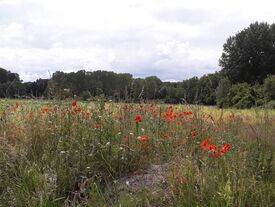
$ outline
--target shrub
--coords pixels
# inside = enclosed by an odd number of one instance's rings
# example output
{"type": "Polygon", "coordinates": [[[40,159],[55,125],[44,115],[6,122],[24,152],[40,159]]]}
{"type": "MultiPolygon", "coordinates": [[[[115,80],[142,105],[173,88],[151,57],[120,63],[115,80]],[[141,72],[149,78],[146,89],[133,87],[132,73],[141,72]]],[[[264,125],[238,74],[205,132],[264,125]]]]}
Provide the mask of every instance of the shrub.
{"type": "Polygon", "coordinates": [[[275,75],[270,75],[272,76],[268,76],[264,81],[264,90],[265,98],[268,100],[266,101],[275,100],[275,75]]]}
{"type": "Polygon", "coordinates": [[[273,101],[269,101],[266,105],[268,108],[275,109],[275,100],[271,100],[273,101]]]}
{"type": "Polygon", "coordinates": [[[222,79],[221,79],[218,86],[216,90],[216,99],[218,100],[216,100],[218,107],[227,107],[228,105],[228,100],[227,96],[231,86],[231,83],[228,78],[224,78],[222,79]]]}
{"type": "Polygon", "coordinates": [[[242,84],[236,84],[231,87],[228,94],[228,102],[230,107],[235,107],[239,109],[248,108],[250,108],[255,105],[255,94],[252,88],[249,84],[245,83],[240,83],[242,84]]]}

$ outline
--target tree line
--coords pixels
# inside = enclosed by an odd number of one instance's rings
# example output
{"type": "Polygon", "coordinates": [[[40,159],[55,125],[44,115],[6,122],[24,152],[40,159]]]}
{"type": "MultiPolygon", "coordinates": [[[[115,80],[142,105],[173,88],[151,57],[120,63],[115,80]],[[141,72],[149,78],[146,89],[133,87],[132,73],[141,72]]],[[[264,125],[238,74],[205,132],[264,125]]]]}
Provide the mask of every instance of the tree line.
{"type": "Polygon", "coordinates": [[[212,105],[216,105],[224,107],[249,108],[255,106],[260,106],[267,105],[271,107],[275,107],[275,24],[261,23],[255,22],[248,27],[228,38],[223,46],[223,51],[219,63],[221,67],[221,71],[205,75],[199,78],[195,77],[185,80],[177,82],[163,82],[156,76],[152,76],[144,78],[134,78],[130,73],[118,73],[101,70],[89,72],[91,71],[80,70],[76,72],[67,73],[60,71],[55,72],[50,79],[39,79],[33,82],[22,82],[17,74],[4,69],[0,67],[0,97],[17,98],[57,98],[61,99],[68,98],[76,98],[88,100],[101,95],[116,101],[137,102],[151,100],[158,100],[167,103],[182,103],[212,105]]]}

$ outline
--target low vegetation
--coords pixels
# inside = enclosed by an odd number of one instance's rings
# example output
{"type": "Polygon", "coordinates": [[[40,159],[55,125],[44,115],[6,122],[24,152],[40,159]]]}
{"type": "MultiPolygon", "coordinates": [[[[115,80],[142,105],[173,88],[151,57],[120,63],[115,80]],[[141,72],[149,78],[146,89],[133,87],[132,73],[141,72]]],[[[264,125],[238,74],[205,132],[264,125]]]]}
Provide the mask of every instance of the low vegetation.
{"type": "Polygon", "coordinates": [[[193,105],[169,105],[152,103],[144,104],[121,104],[109,102],[102,98],[98,98],[97,102],[57,101],[32,101],[0,100],[0,206],[16,207],[37,206],[126,206],[241,206],[270,207],[275,205],[274,161],[275,143],[274,137],[275,131],[275,111],[270,109],[230,110],[224,110],[213,107],[204,107],[193,105]],[[134,188],[134,176],[141,176],[147,171],[147,179],[157,180],[155,183],[142,182],[142,176],[135,180],[143,184],[134,188]],[[158,178],[151,178],[155,174],[158,178]]]}

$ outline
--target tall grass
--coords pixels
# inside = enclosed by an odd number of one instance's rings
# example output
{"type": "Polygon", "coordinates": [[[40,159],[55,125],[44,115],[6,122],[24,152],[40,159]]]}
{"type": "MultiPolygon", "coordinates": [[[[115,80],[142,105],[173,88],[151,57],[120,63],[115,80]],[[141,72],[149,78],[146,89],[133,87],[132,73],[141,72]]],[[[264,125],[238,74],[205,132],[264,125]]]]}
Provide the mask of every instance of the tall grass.
{"type": "Polygon", "coordinates": [[[236,111],[232,110],[222,111],[212,108],[206,108],[198,106],[175,106],[148,104],[126,104],[104,103],[103,99],[93,103],[76,103],[47,101],[42,102],[30,101],[13,101],[5,100],[0,102],[0,206],[125,206],[275,206],[274,161],[273,157],[275,151],[274,140],[275,128],[274,111],[236,111]],[[151,164],[165,164],[169,166],[165,173],[166,185],[160,186],[158,191],[141,189],[140,192],[121,194],[118,187],[120,177],[129,176],[139,169],[150,168],[151,164]],[[227,143],[231,147],[219,154],[227,143]],[[142,119],[138,121],[137,116],[142,119]]]}

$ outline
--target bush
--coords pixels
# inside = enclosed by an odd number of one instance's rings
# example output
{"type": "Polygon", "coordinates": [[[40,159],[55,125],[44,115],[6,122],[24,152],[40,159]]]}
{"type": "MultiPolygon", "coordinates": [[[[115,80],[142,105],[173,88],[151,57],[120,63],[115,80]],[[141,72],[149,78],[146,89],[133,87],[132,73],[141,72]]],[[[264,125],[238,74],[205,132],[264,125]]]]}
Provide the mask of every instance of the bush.
{"type": "Polygon", "coordinates": [[[270,75],[272,76],[268,76],[264,81],[264,90],[265,98],[268,100],[266,101],[275,100],[275,75],[270,75]]]}
{"type": "Polygon", "coordinates": [[[228,94],[228,102],[230,107],[235,107],[239,109],[250,108],[255,105],[255,94],[252,88],[249,84],[245,83],[240,83],[242,84],[236,84],[231,87],[228,94]]]}
{"type": "Polygon", "coordinates": [[[86,101],[87,100],[90,98],[91,98],[91,96],[90,92],[86,90],[86,91],[81,92],[80,96],[82,100],[86,101]]]}
{"type": "Polygon", "coordinates": [[[216,100],[218,107],[228,107],[228,98],[227,96],[229,92],[231,85],[231,83],[228,78],[224,78],[222,79],[221,79],[218,86],[216,90],[216,100]]]}
{"type": "Polygon", "coordinates": [[[275,109],[275,101],[273,100],[271,101],[269,101],[266,105],[268,108],[275,109]]]}

